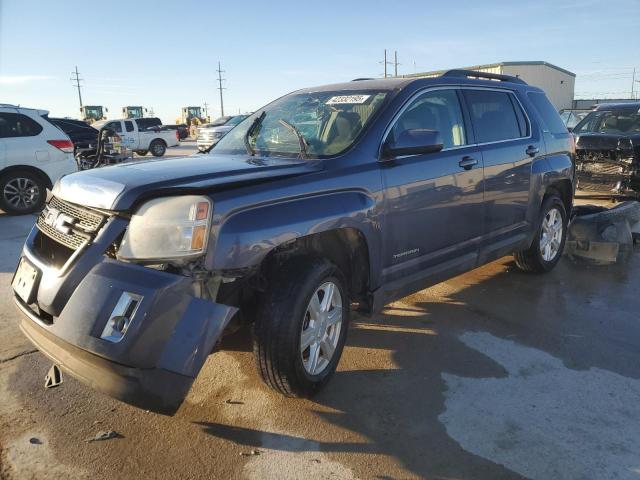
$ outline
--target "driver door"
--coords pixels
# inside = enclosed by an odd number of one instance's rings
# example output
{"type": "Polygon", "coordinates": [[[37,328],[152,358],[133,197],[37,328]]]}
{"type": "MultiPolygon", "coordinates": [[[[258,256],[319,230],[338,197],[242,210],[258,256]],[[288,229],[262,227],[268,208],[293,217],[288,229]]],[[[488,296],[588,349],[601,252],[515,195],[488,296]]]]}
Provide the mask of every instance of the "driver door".
{"type": "Polygon", "coordinates": [[[425,129],[440,131],[444,147],[440,152],[397,157],[383,163],[382,172],[385,191],[385,237],[383,279],[388,298],[397,298],[441,280],[438,275],[450,276],[451,272],[465,271],[475,266],[480,238],[483,233],[483,159],[478,147],[474,146],[468,120],[463,113],[460,93],[455,88],[430,90],[417,95],[398,115],[385,140],[392,143],[404,130],[425,129]]]}

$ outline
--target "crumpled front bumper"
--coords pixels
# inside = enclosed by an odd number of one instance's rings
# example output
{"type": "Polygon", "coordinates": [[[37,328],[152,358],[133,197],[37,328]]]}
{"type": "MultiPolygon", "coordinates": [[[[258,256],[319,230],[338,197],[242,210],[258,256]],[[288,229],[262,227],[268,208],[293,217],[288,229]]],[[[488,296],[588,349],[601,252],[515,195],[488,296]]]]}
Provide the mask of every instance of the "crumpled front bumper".
{"type": "Polygon", "coordinates": [[[201,368],[237,309],[198,298],[192,295],[192,280],[186,277],[114,260],[103,255],[94,256],[90,265],[83,265],[87,257],[78,258],[77,263],[61,275],[59,271],[51,269],[29,248],[34,236],[32,231],[22,255],[41,272],[35,302],[27,306],[16,294],[15,303],[23,314],[21,329],[37,348],[68,372],[93,388],[132,405],[170,415],[179,408],[201,368]],[[125,294],[134,294],[140,300],[125,334],[118,342],[104,340],[101,335],[120,298],[125,294]],[[77,269],[87,270],[79,282],[73,280],[77,269]]]}

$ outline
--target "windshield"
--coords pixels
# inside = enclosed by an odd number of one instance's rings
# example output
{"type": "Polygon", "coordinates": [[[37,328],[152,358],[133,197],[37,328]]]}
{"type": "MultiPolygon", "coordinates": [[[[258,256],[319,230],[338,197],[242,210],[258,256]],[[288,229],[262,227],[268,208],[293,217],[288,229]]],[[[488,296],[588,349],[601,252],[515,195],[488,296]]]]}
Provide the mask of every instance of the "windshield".
{"type": "Polygon", "coordinates": [[[339,154],[351,146],[369,120],[379,109],[388,91],[368,91],[331,91],[291,94],[275,101],[264,108],[259,110],[227,134],[214,148],[216,153],[224,153],[237,154],[249,151],[258,155],[299,156],[307,158],[324,158],[339,154]]]}
{"type": "Polygon", "coordinates": [[[233,117],[225,124],[229,126],[234,126],[238,124],[248,116],[246,115],[239,115],[234,117],[233,117]]]}
{"type": "Polygon", "coordinates": [[[622,135],[636,134],[640,133],[640,111],[625,109],[623,110],[595,111],[590,113],[574,128],[574,133],[578,134],[593,133],[613,134],[622,135]]]}

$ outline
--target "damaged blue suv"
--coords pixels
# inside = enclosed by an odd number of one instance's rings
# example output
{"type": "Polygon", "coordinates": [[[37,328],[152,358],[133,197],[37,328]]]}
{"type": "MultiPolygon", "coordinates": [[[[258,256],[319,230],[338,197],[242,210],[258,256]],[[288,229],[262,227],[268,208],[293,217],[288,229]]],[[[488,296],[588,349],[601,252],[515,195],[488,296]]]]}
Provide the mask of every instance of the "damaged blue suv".
{"type": "Polygon", "coordinates": [[[24,334],[56,364],[92,387],[131,404],[169,414],[180,406],[201,368],[224,334],[251,323],[257,368],[267,385],[288,396],[310,396],[324,386],[334,373],[345,343],[352,308],[370,314],[392,301],[506,255],[514,255],[517,266],[529,272],[548,272],[561,257],[574,190],[574,141],[543,92],[514,77],[456,70],[435,78],[404,78],[363,80],[296,91],[263,107],[240,123],[205,156],[135,162],[67,175],[57,183],[27,239],[12,284],[24,334]]]}

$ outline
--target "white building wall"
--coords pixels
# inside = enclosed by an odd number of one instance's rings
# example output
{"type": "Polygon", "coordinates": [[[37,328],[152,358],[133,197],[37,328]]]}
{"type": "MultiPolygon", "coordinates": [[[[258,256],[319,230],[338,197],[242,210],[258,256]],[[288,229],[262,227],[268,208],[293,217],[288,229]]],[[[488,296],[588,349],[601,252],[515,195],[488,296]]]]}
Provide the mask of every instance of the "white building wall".
{"type": "Polygon", "coordinates": [[[506,65],[501,67],[503,74],[518,76],[529,84],[536,86],[544,90],[552,104],[559,110],[566,108],[572,108],[574,95],[575,77],[558,70],[545,65],[506,65]]]}

